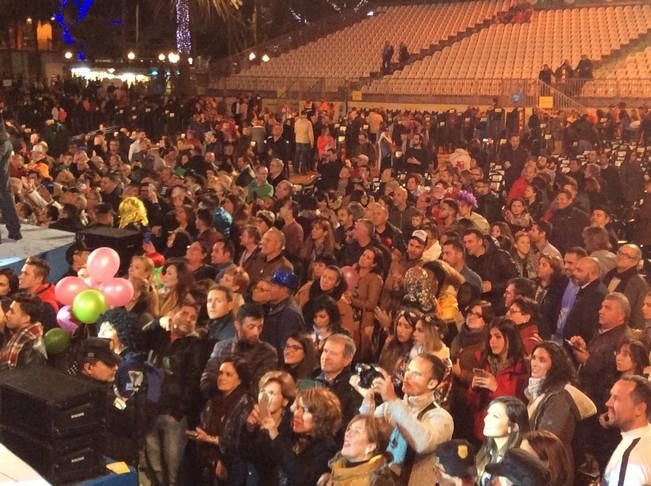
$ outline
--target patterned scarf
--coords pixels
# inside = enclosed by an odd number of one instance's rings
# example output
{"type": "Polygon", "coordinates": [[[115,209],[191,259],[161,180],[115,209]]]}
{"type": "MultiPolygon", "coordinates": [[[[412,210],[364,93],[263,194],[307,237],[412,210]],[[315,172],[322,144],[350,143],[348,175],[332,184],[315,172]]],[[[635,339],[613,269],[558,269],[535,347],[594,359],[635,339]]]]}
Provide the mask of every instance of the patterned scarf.
{"type": "Polygon", "coordinates": [[[17,366],[19,356],[24,346],[31,342],[35,341],[41,338],[43,334],[43,329],[40,323],[37,322],[21,329],[13,335],[0,352],[0,369],[14,368],[17,366]]]}

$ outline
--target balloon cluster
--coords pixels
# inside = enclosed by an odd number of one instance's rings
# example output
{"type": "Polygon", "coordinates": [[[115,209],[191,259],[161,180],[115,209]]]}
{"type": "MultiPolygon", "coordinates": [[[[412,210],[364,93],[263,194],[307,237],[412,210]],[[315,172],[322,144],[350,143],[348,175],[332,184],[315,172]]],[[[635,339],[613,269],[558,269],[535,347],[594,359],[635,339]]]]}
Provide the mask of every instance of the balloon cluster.
{"type": "Polygon", "coordinates": [[[70,342],[70,337],[77,329],[80,323],[87,324],[95,323],[99,317],[110,307],[124,306],[133,298],[134,288],[128,279],[114,277],[120,268],[120,256],[113,248],[102,247],[93,251],[89,256],[87,262],[87,277],[66,277],[59,281],[55,288],[55,299],[63,305],[58,312],[57,317],[59,328],[51,329],[45,334],[44,339],[47,351],[51,354],[59,354],[67,348],[70,342]]]}

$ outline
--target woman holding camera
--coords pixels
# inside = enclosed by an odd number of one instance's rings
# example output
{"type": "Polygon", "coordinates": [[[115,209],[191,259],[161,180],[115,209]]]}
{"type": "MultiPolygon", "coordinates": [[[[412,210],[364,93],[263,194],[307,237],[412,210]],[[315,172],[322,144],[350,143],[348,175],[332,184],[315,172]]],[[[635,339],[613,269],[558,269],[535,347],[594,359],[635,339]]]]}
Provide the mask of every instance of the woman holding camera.
{"type": "Polygon", "coordinates": [[[334,437],[341,424],[342,418],[341,406],[339,400],[333,392],[324,388],[311,388],[298,393],[292,408],[292,435],[281,435],[279,425],[271,418],[262,421],[260,429],[266,431],[269,436],[260,444],[259,453],[269,458],[270,464],[278,468],[286,480],[287,486],[314,486],[322,474],[328,471],[328,462],[335,455],[337,448],[334,437]]]}
{"type": "Polygon", "coordinates": [[[386,450],[393,427],[382,417],[375,417],[371,415],[356,415],[347,426],[342,449],[330,462],[330,473],[323,475],[316,486],[336,486],[343,485],[366,486],[390,486],[395,484],[395,477],[388,467],[389,455],[386,450]]]}
{"type": "Polygon", "coordinates": [[[287,438],[291,437],[292,431],[292,415],[289,408],[296,396],[296,382],[286,371],[271,371],[264,374],[259,382],[258,402],[253,408],[247,419],[243,432],[242,449],[243,456],[253,467],[254,483],[263,486],[277,486],[283,483],[283,474],[278,466],[268,460],[266,456],[259,453],[265,442],[269,437],[267,430],[261,428],[262,424],[268,421],[272,422],[279,434],[287,438]]]}

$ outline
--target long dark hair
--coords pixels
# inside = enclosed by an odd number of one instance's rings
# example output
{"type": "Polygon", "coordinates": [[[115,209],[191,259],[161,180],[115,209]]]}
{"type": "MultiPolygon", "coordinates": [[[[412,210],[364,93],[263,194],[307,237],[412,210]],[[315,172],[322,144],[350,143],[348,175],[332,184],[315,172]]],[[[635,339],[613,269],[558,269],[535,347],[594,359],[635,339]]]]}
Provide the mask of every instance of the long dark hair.
{"type": "Polygon", "coordinates": [[[541,393],[546,393],[555,388],[564,386],[575,381],[575,369],[569,357],[564,349],[558,343],[551,341],[545,341],[536,345],[532,351],[532,356],[538,348],[544,349],[549,354],[551,362],[551,368],[546,375],[540,389],[541,393]]]}
{"type": "Polygon", "coordinates": [[[476,462],[479,475],[483,474],[485,467],[499,455],[503,455],[509,449],[519,447],[524,435],[530,430],[527,407],[520,399],[510,396],[504,396],[493,399],[489,404],[489,409],[492,405],[500,403],[504,405],[511,429],[507,440],[502,450],[498,450],[495,440],[491,437],[487,437],[484,442],[478,453],[476,462]]]}
{"type": "Polygon", "coordinates": [[[635,366],[635,375],[642,375],[645,368],[649,366],[650,362],[648,349],[642,341],[630,338],[624,338],[617,344],[617,352],[619,352],[623,346],[628,346],[631,359],[635,366]]]}
{"type": "Polygon", "coordinates": [[[297,381],[301,379],[310,378],[315,370],[318,363],[317,355],[313,339],[309,334],[293,333],[287,337],[287,340],[291,339],[298,342],[304,350],[304,358],[302,362],[292,368],[284,364],[284,358],[282,368],[286,371],[291,374],[293,378],[297,381]]]}
{"type": "Polygon", "coordinates": [[[329,295],[324,294],[317,297],[315,300],[311,301],[308,311],[304,316],[305,318],[305,322],[309,325],[313,324],[315,314],[323,310],[327,313],[330,320],[330,327],[334,334],[341,330],[341,314],[336,302],[329,295]]]}
{"type": "Polygon", "coordinates": [[[489,356],[493,355],[489,344],[490,336],[490,330],[497,329],[504,336],[507,347],[507,359],[510,359],[514,364],[524,359],[524,346],[519,331],[514,322],[506,318],[502,317],[497,319],[490,325],[484,352],[482,356],[481,363],[485,363],[489,356]]]}

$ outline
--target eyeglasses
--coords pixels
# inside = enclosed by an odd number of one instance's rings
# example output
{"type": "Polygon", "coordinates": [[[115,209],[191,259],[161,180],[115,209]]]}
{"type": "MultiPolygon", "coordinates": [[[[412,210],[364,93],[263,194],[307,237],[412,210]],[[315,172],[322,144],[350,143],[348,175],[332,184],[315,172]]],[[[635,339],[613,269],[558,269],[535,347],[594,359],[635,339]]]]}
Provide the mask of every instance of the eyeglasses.
{"type": "Polygon", "coordinates": [[[514,314],[523,314],[522,310],[510,308],[507,310],[507,313],[514,314]]]}
{"type": "Polygon", "coordinates": [[[298,345],[290,345],[288,344],[284,346],[284,349],[294,351],[296,352],[304,350],[304,349],[302,346],[298,345]]]}
{"type": "Polygon", "coordinates": [[[481,312],[469,311],[468,314],[470,316],[478,317],[479,318],[483,318],[483,314],[481,312]]]}
{"type": "Polygon", "coordinates": [[[620,251],[617,252],[617,256],[621,256],[626,258],[634,260],[638,258],[636,256],[632,256],[620,250],[620,251]]]}

